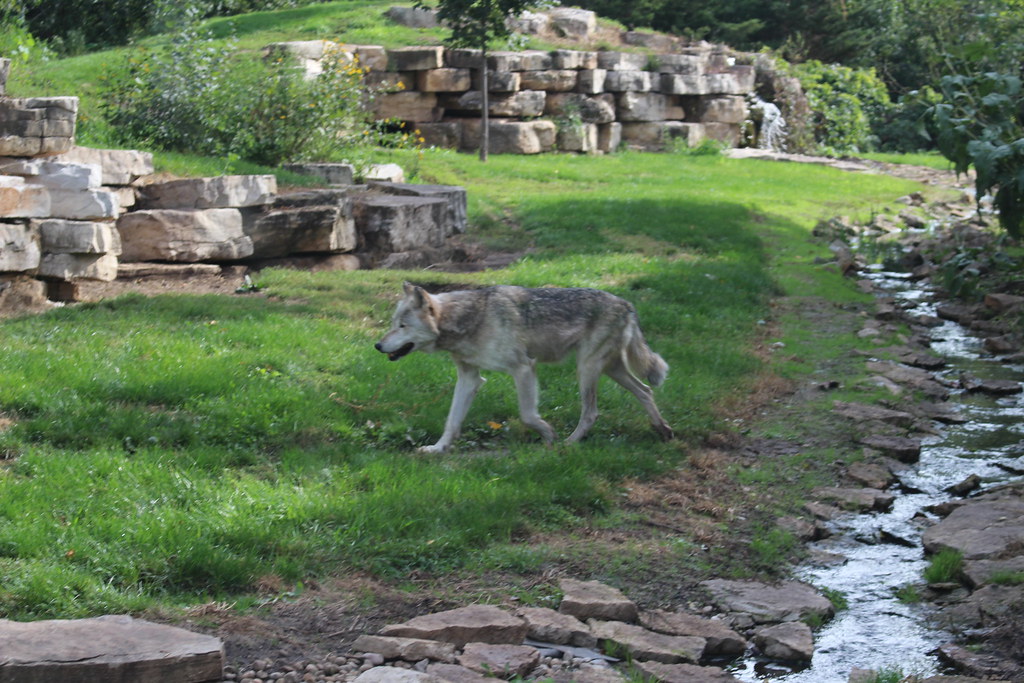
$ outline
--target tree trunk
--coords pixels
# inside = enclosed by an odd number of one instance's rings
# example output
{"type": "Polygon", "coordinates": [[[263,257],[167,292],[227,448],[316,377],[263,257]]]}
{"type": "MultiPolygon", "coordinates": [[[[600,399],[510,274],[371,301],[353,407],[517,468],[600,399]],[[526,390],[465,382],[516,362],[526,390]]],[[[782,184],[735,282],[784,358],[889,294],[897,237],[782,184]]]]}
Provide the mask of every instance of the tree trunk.
{"type": "Polygon", "coordinates": [[[489,143],[489,84],[487,62],[487,52],[485,43],[481,51],[481,77],[482,99],[482,119],[479,157],[481,162],[486,162],[488,157],[489,143]]]}

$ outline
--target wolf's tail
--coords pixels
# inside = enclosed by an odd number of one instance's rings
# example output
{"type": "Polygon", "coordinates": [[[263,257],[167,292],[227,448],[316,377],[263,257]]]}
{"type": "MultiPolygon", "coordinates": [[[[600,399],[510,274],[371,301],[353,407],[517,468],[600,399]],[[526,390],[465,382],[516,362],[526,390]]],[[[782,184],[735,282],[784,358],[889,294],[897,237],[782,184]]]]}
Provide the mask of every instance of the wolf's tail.
{"type": "Polygon", "coordinates": [[[627,367],[633,375],[644,380],[653,387],[661,386],[666,379],[669,367],[665,360],[648,346],[646,342],[635,315],[628,329],[626,343],[623,350],[623,359],[627,367]]]}

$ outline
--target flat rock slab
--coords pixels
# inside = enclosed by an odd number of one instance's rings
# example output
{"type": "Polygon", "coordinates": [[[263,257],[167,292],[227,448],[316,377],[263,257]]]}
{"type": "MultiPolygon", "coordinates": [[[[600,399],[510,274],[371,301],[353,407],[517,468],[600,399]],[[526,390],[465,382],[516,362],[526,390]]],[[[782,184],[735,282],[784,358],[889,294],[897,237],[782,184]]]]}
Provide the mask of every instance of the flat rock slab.
{"type": "Polygon", "coordinates": [[[634,660],[657,661],[669,664],[690,662],[697,663],[703,655],[706,644],[705,638],[692,636],[677,636],[654,632],[638,626],[621,622],[590,620],[589,624],[593,633],[602,644],[612,643],[624,649],[634,660]]]}
{"type": "Polygon", "coordinates": [[[915,422],[915,416],[906,412],[893,410],[878,406],[863,404],[835,401],[833,410],[838,414],[856,421],[878,421],[904,427],[909,427],[915,422]]]}
{"type": "Polygon", "coordinates": [[[764,655],[772,659],[787,661],[810,661],[813,654],[813,635],[809,626],[801,622],[787,622],[761,629],[754,635],[754,642],[764,655]]]}
{"type": "Polygon", "coordinates": [[[858,440],[861,444],[878,451],[901,462],[908,463],[915,463],[920,459],[921,443],[920,439],[879,435],[869,435],[858,440]]]}
{"type": "Polygon", "coordinates": [[[812,490],[812,495],[820,499],[835,503],[844,509],[861,511],[880,510],[884,511],[891,508],[895,500],[896,495],[872,488],[851,488],[829,487],[819,487],[812,490]]]}
{"type": "Polygon", "coordinates": [[[502,678],[517,677],[524,677],[536,667],[540,658],[539,652],[534,648],[528,646],[507,644],[469,643],[458,658],[458,662],[461,666],[481,674],[498,676],[502,678]]]}
{"type": "Polygon", "coordinates": [[[353,651],[379,654],[387,660],[392,659],[400,659],[412,662],[418,662],[424,659],[446,663],[452,663],[456,660],[455,647],[450,643],[424,639],[381,636],[362,634],[354,641],[351,647],[353,651]]]}
{"type": "Polygon", "coordinates": [[[573,579],[562,579],[559,583],[564,595],[559,607],[560,612],[582,619],[597,619],[626,622],[635,622],[638,616],[638,609],[635,603],[624,596],[618,589],[595,581],[581,581],[573,579]]]}
{"type": "Polygon", "coordinates": [[[692,636],[704,638],[706,642],[704,655],[740,655],[746,650],[747,644],[745,639],[721,621],[681,612],[673,612],[661,610],[653,610],[641,613],[640,622],[645,628],[662,633],[679,636],[692,636]]]}
{"type": "Polygon", "coordinates": [[[814,617],[828,619],[834,615],[834,608],[830,601],[810,585],[798,582],[788,582],[776,585],[772,585],[754,581],[739,581],[717,579],[702,582],[701,585],[710,592],[715,603],[725,610],[749,614],[756,623],[770,623],[801,620],[808,617],[814,617]]]}
{"type": "Polygon", "coordinates": [[[416,617],[401,624],[386,626],[380,631],[380,635],[443,641],[451,643],[458,647],[463,647],[470,642],[521,644],[526,636],[528,628],[526,621],[494,606],[484,605],[472,605],[467,607],[416,617]]]}
{"type": "Polygon", "coordinates": [[[169,626],[161,625],[123,615],[109,615],[90,619],[23,622],[0,620],[0,679],[6,683],[39,683],[57,681],[64,683],[93,683],[97,681],[117,681],[121,683],[189,683],[222,680],[224,649],[220,639],[169,626]]]}
{"type": "Polygon", "coordinates": [[[528,637],[540,641],[557,644],[567,644],[579,647],[590,648],[596,647],[596,640],[585,624],[573,616],[542,607],[526,607],[518,610],[518,615],[527,621],[529,626],[528,637]]]}
{"type": "Polygon", "coordinates": [[[998,559],[1024,543],[1024,500],[1009,498],[993,500],[980,499],[968,502],[952,511],[947,517],[924,532],[922,539],[925,549],[932,553],[948,548],[960,551],[966,560],[998,559]]]}

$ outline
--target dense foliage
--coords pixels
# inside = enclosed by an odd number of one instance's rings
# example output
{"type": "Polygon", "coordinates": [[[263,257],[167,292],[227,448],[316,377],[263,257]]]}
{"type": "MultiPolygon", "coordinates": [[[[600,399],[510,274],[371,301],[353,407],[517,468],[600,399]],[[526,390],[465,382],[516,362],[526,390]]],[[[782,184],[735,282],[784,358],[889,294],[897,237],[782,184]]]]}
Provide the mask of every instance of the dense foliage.
{"type": "Polygon", "coordinates": [[[943,78],[941,84],[944,100],[928,111],[928,124],[941,152],[953,162],[958,173],[965,173],[972,165],[976,172],[976,191],[979,198],[994,191],[994,203],[999,212],[1000,224],[1013,236],[1020,237],[1024,228],[1024,91],[1020,76],[990,72],[970,76],[954,75],[943,78]]]}
{"type": "Polygon", "coordinates": [[[325,55],[322,72],[311,79],[287,54],[271,54],[267,58],[237,53],[204,35],[195,21],[188,21],[167,48],[154,51],[141,50],[129,52],[126,62],[106,77],[102,101],[104,113],[120,143],[156,149],[232,157],[269,165],[305,159],[325,159],[335,150],[362,142],[374,128],[364,105],[375,94],[363,85],[364,70],[350,54],[339,50],[325,55]]]}

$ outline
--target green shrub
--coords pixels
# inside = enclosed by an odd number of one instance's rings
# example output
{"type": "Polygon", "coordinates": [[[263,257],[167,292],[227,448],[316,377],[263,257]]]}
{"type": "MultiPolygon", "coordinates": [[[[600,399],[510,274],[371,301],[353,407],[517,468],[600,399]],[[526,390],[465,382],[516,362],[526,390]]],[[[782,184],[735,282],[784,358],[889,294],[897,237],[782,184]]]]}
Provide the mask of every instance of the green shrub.
{"type": "Polygon", "coordinates": [[[800,81],[809,101],[813,112],[815,140],[823,153],[832,154],[863,151],[872,148],[875,143],[872,134],[872,122],[882,119],[892,106],[886,88],[873,69],[855,69],[836,64],[826,64],[816,61],[791,66],[792,72],[800,81]]]}
{"type": "Polygon", "coordinates": [[[380,141],[380,127],[371,125],[365,106],[376,94],[363,86],[364,69],[349,54],[339,50],[324,57],[322,72],[310,80],[287,54],[264,58],[234,51],[232,42],[215,41],[200,29],[194,13],[165,49],[139,50],[128,53],[126,61],[105,75],[101,108],[119,143],[161,150],[231,157],[272,166],[287,161],[326,159],[339,148],[380,141]]]}

